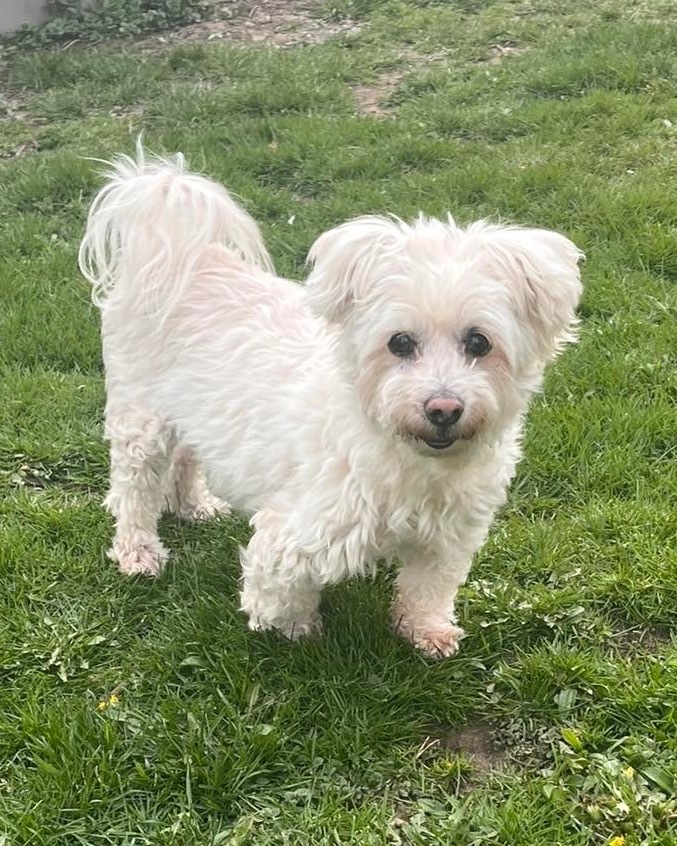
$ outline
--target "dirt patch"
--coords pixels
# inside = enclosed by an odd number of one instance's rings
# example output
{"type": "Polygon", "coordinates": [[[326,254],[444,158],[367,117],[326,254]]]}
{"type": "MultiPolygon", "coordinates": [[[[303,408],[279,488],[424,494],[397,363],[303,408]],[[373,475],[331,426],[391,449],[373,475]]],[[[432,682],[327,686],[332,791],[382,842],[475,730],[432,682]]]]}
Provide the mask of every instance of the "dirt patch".
{"type": "Polygon", "coordinates": [[[21,159],[26,155],[38,149],[38,142],[31,136],[38,128],[46,123],[46,119],[32,117],[25,109],[25,103],[21,96],[0,93],[0,127],[9,123],[10,131],[6,137],[0,141],[0,159],[21,159]],[[22,125],[24,137],[18,139],[10,129],[22,125]]]}
{"type": "MultiPolygon", "coordinates": [[[[359,113],[384,117],[389,114],[388,100],[402,80],[413,71],[426,71],[445,60],[446,54],[442,52],[423,54],[407,47],[400,53],[401,67],[389,70],[380,75],[372,85],[360,85],[352,87],[359,113]]],[[[495,66],[508,56],[517,56],[526,52],[527,47],[522,47],[513,42],[507,41],[490,45],[486,62],[495,66]]]]}
{"type": "Polygon", "coordinates": [[[452,729],[433,725],[417,753],[417,758],[423,759],[439,775],[445,774],[449,779],[449,789],[458,796],[466,794],[493,774],[502,771],[513,759],[501,733],[498,729],[481,722],[452,729]]]}
{"type": "Polygon", "coordinates": [[[360,113],[366,115],[386,116],[389,112],[387,101],[405,75],[405,71],[391,71],[380,75],[373,85],[358,85],[351,87],[360,113]]]}
{"type": "Polygon", "coordinates": [[[499,64],[505,57],[512,56],[519,56],[526,52],[526,48],[520,46],[513,42],[508,41],[497,43],[490,45],[489,50],[488,62],[491,64],[499,64]]]}
{"type": "Polygon", "coordinates": [[[274,47],[280,49],[323,43],[333,37],[358,34],[362,25],[351,19],[332,21],[318,17],[321,0],[226,0],[222,0],[217,5],[214,18],[175,30],[156,34],[134,42],[139,46],[151,49],[167,46],[180,46],[186,44],[202,44],[215,41],[246,46],[274,47]]]}
{"type": "Polygon", "coordinates": [[[29,153],[39,149],[38,142],[31,138],[30,140],[20,143],[5,150],[0,150],[0,159],[20,159],[29,153]]]}
{"type": "Polygon", "coordinates": [[[27,120],[27,114],[23,109],[24,103],[18,94],[9,95],[9,94],[0,93],[0,121],[4,120],[17,121],[23,121],[27,120]]]}
{"type": "Polygon", "coordinates": [[[409,74],[414,71],[425,71],[444,58],[445,53],[423,54],[411,48],[405,48],[400,51],[400,66],[386,71],[379,75],[373,84],[351,86],[357,105],[357,111],[361,114],[386,117],[391,111],[387,102],[401,81],[409,74]]]}
{"type": "Polygon", "coordinates": [[[632,659],[640,658],[649,655],[656,655],[667,645],[672,642],[671,633],[666,629],[654,628],[644,629],[637,626],[614,632],[611,642],[613,651],[617,656],[632,659]]]}
{"type": "Polygon", "coordinates": [[[508,757],[506,751],[498,746],[495,729],[483,724],[470,725],[445,733],[441,740],[441,746],[448,752],[458,755],[462,755],[470,761],[477,776],[484,777],[504,767],[508,757]]]}

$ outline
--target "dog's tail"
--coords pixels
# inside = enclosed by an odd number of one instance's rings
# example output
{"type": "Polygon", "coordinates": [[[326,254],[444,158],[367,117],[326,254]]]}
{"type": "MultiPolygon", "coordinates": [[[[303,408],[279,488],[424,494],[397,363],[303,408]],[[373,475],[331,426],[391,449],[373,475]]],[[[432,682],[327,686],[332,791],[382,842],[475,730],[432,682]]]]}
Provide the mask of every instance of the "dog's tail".
{"type": "Polygon", "coordinates": [[[93,301],[101,307],[111,296],[134,302],[143,302],[144,308],[160,317],[165,316],[184,294],[204,250],[210,244],[219,243],[233,250],[247,263],[272,271],[272,264],[255,221],[237,204],[222,186],[199,175],[186,172],[183,156],[179,153],[170,159],[146,155],[139,141],[135,158],[121,155],[112,161],[106,175],[108,181],[92,202],[79,252],[79,265],[83,275],[93,284],[93,301]]]}

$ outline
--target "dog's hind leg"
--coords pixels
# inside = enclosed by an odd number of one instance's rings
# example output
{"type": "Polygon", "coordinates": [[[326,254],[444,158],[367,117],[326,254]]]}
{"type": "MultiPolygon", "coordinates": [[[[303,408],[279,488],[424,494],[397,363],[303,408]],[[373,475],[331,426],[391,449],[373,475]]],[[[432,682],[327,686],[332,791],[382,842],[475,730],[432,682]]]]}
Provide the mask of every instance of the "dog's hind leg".
{"type": "Polygon", "coordinates": [[[230,512],[230,506],[225,502],[212,495],[208,488],[205,476],[199,460],[191,448],[179,444],[175,449],[172,458],[171,476],[169,502],[171,510],[184,520],[192,521],[206,519],[220,515],[227,516],[230,512]]]}
{"type": "Polygon", "coordinates": [[[108,404],[106,428],[110,444],[111,469],[110,488],[104,504],[116,519],[114,541],[107,555],[116,562],[121,572],[128,575],[138,574],[158,575],[168,555],[157,534],[158,519],[166,504],[166,495],[172,453],[174,448],[174,436],[170,428],[157,415],[134,408],[119,409],[108,404]]]}

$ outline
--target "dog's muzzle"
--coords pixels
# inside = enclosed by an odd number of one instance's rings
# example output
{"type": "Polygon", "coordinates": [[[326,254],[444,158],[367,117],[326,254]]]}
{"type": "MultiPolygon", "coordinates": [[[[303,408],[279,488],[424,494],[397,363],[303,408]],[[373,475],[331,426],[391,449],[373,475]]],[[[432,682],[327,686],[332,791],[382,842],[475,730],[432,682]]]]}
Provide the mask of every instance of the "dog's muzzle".
{"type": "Polygon", "coordinates": [[[453,395],[442,395],[429,398],[424,404],[423,409],[428,422],[434,427],[434,432],[420,436],[422,441],[433,450],[443,450],[451,447],[458,437],[454,430],[464,411],[464,405],[460,398],[453,395]]]}

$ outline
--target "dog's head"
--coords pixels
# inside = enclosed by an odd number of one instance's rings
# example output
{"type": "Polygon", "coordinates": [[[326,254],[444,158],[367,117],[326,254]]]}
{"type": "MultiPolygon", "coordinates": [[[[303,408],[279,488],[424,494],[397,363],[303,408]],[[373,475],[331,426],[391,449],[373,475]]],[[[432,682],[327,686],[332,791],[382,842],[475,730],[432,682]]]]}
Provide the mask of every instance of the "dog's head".
{"type": "Polygon", "coordinates": [[[367,415],[381,427],[411,442],[416,449],[429,455],[444,454],[454,443],[492,436],[525,410],[529,395],[539,387],[544,366],[567,343],[575,339],[575,309],[582,291],[577,261],[583,256],[571,241],[554,232],[477,223],[460,229],[450,217],[447,223],[421,218],[411,225],[386,217],[368,216],[348,222],[320,236],[308,255],[314,266],[307,283],[308,300],[314,312],[339,328],[341,350],[367,415]]]}

